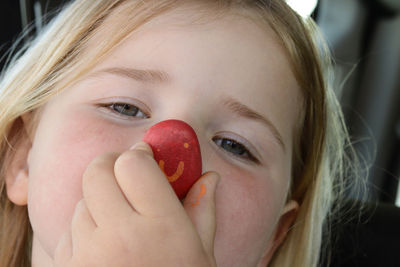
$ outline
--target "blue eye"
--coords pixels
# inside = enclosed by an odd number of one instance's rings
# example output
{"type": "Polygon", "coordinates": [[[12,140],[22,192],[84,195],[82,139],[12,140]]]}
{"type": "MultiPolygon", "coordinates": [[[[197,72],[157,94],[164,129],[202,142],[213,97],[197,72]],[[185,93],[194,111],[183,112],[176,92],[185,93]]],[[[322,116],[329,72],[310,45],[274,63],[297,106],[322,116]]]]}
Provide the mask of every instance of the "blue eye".
{"type": "Polygon", "coordinates": [[[257,163],[259,162],[249,151],[244,145],[231,139],[218,137],[214,137],[213,140],[216,144],[229,153],[233,154],[235,156],[245,159],[250,160],[257,163]]]}
{"type": "Polygon", "coordinates": [[[149,118],[149,116],[147,115],[140,109],[134,105],[125,103],[114,103],[107,106],[109,108],[114,112],[117,113],[122,116],[132,117],[145,118],[149,118]]]}

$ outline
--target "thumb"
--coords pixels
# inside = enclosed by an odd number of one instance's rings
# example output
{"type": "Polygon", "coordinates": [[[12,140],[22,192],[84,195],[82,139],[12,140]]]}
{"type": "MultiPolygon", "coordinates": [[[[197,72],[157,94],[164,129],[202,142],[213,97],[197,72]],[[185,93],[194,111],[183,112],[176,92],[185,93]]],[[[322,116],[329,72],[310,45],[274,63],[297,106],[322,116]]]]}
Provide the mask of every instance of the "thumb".
{"type": "Polygon", "coordinates": [[[216,207],[215,203],[216,189],[220,179],[219,173],[214,172],[207,172],[195,183],[188,193],[184,202],[184,207],[188,215],[195,227],[199,235],[206,253],[210,256],[214,257],[214,243],[216,228],[216,207]]]}

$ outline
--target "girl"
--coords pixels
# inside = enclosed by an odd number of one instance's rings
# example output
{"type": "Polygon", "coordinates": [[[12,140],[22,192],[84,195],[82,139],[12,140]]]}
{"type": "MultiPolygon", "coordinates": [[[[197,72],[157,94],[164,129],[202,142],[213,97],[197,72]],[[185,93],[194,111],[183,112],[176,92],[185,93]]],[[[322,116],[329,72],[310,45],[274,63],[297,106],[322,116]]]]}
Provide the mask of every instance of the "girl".
{"type": "Polygon", "coordinates": [[[343,154],[342,150],[347,140],[339,107],[333,94],[327,86],[322,63],[311,34],[313,23],[302,19],[281,0],[256,1],[102,0],[76,0],[65,8],[29,46],[25,51],[18,54],[4,73],[0,84],[1,184],[0,266],[298,266],[309,267],[318,265],[324,224],[335,196],[333,188],[341,185],[343,154]],[[183,204],[178,200],[153,158],[148,145],[140,141],[151,126],[166,119],[180,119],[191,125],[198,135],[202,154],[204,175],[190,190],[183,204]]]}

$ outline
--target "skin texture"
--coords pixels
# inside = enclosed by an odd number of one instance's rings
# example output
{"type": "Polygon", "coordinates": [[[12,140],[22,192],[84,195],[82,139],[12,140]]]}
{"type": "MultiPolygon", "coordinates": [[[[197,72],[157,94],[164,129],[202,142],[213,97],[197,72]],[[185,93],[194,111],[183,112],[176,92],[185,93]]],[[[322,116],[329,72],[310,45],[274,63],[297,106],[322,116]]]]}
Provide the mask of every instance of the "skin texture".
{"type": "Polygon", "coordinates": [[[249,20],[238,16],[229,15],[201,24],[192,24],[188,10],[162,16],[142,27],[141,31],[130,36],[87,75],[74,85],[52,98],[43,109],[34,135],[27,132],[19,147],[7,178],[8,197],[16,204],[28,206],[30,220],[34,232],[33,249],[33,266],[54,266],[54,256],[60,266],[112,266],[128,266],[194,266],[266,266],[274,252],[282,241],[296,214],[297,204],[287,199],[291,173],[293,140],[300,107],[300,94],[287,57],[272,29],[261,28],[249,20]],[[196,132],[200,145],[204,172],[210,172],[202,177],[191,190],[182,207],[162,173],[145,145],[140,144],[133,150],[128,149],[138,143],[151,126],[166,119],[180,119],[191,125],[196,132]],[[138,81],[126,76],[102,71],[108,68],[127,68],[161,70],[168,73],[168,81],[138,81]],[[271,129],[259,121],[232,111],[231,99],[239,101],[269,120],[281,135],[284,149],[271,129]],[[234,139],[245,145],[258,161],[232,154],[215,141],[215,137],[234,139]],[[115,113],[104,104],[122,102],[136,106],[149,116],[132,118],[115,113]]]}

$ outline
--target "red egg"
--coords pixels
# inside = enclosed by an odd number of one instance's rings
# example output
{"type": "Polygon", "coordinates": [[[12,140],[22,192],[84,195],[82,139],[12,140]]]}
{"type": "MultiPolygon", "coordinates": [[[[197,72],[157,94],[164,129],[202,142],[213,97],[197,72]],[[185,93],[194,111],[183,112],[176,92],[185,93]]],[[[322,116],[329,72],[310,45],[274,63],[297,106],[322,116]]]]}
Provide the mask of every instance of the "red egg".
{"type": "Polygon", "coordinates": [[[180,199],[184,198],[191,187],[200,177],[202,172],[202,168],[201,155],[199,143],[195,132],[189,124],[179,120],[167,120],[158,123],[151,127],[146,133],[143,140],[150,145],[153,151],[155,159],[176,193],[180,199]]]}

